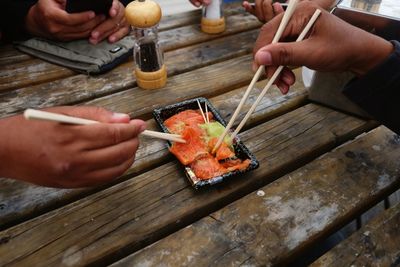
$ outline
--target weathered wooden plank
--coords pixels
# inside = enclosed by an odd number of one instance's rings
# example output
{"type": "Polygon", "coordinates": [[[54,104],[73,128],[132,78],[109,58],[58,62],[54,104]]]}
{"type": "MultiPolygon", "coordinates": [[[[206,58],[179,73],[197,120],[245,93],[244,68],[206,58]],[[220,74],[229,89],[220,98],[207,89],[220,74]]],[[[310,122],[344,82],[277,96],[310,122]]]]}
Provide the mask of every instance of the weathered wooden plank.
{"type": "MultiPolygon", "coordinates": [[[[32,86],[0,94],[0,115],[3,116],[15,113],[29,107],[42,107],[49,106],[73,104],[95,98],[96,97],[117,92],[136,85],[133,73],[133,65],[131,61],[118,67],[110,72],[100,76],[92,76],[79,75],[35,86],[32,86]]],[[[200,44],[169,52],[165,54],[166,63],[169,76],[168,80],[168,84],[175,81],[173,75],[231,58],[242,55],[250,51],[256,38],[257,32],[254,31],[240,33],[234,36],[223,39],[219,39],[209,42],[200,44]]],[[[249,66],[243,66],[247,71],[244,75],[252,75],[249,66]]],[[[128,90],[142,92],[138,88],[128,90]]],[[[197,75],[202,75],[205,71],[200,71],[197,75]]]]}
{"type": "Polygon", "coordinates": [[[384,201],[382,201],[379,203],[371,208],[360,216],[358,220],[359,226],[360,227],[366,224],[379,214],[385,210],[385,205],[384,201]]]}
{"type": "MultiPolygon", "coordinates": [[[[29,184],[7,179],[0,179],[0,228],[4,229],[8,226],[38,215],[67,203],[101,189],[102,188],[74,190],[65,190],[40,187],[29,184]]],[[[307,93],[300,80],[291,89],[288,95],[282,96],[278,90],[270,90],[251,118],[249,125],[253,126],[257,123],[270,119],[295,108],[306,102],[307,93]]],[[[143,138],[137,154],[135,163],[131,168],[119,181],[123,180],[130,176],[139,174],[149,169],[160,165],[171,159],[167,150],[164,142],[157,140],[151,140],[143,138]]],[[[240,88],[218,96],[210,100],[219,111],[224,118],[229,118],[240,101],[244,92],[245,88],[240,88]]],[[[257,83],[255,88],[250,95],[250,99],[255,99],[267,81],[262,81],[257,83]]],[[[155,122],[151,120],[147,122],[150,129],[156,129],[155,122]]],[[[244,116],[244,112],[250,108],[247,103],[237,121],[244,116]]]]}
{"type": "MultiPolygon", "coordinates": [[[[319,239],[325,236],[363,210],[388,194],[400,185],[400,170],[398,162],[400,155],[400,137],[382,127],[321,157],[309,164],[214,213],[207,217],[121,261],[116,266],[187,266],[194,264],[198,266],[238,266],[242,265],[261,266],[281,265],[290,262],[291,258],[319,239]],[[380,147],[379,151],[373,148],[380,147]]],[[[340,263],[336,260],[342,255],[333,254],[332,262],[334,266],[350,266],[352,262],[348,259],[340,263]]],[[[390,229],[395,230],[392,234],[400,236],[398,220],[390,229]]],[[[347,245],[338,251],[347,251],[347,245]]],[[[391,235],[389,230],[384,236],[391,235]]],[[[348,257],[355,253],[349,252],[348,257]]],[[[399,237],[397,241],[397,255],[399,237]]]]}
{"type": "Polygon", "coordinates": [[[9,92],[9,97],[3,97],[0,108],[2,114],[8,114],[22,108],[50,106],[75,103],[78,99],[81,100],[97,98],[95,100],[87,102],[85,104],[98,105],[105,107],[113,107],[114,111],[124,112],[129,111],[133,117],[143,116],[149,118],[151,112],[155,107],[202,95],[205,96],[210,96],[229,91],[232,87],[247,84],[253,76],[251,69],[251,56],[248,55],[205,67],[169,78],[166,86],[159,90],[143,90],[137,87],[107,96],[100,98],[100,96],[114,90],[115,80],[122,88],[126,84],[130,84],[132,80],[131,76],[127,75],[126,70],[122,72],[110,74],[106,74],[97,78],[89,77],[85,77],[85,82],[81,79],[75,79],[77,76],[70,79],[50,83],[45,86],[43,85],[39,88],[32,87],[28,89],[20,96],[17,91],[9,92]],[[49,95],[44,98],[46,91],[49,95]],[[65,90],[66,87],[71,90],[65,90]]]}
{"type": "Polygon", "coordinates": [[[258,34],[258,30],[251,30],[211,41],[190,46],[180,49],[170,51],[165,54],[165,60],[167,65],[168,75],[172,76],[183,72],[187,72],[195,69],[231,59],[240,56],[251,53],[258,34]]]}
{"type": "MultiPolygon", "coordinates": [[[[201,8],[196,10],[190,11],[172,15],[164,16],[163,17],[160,22],[159,29],[161,31],[163,31],[188,25],[193,24],[200,24],[201,16],[201,8]]],[[[224,4],[224,13],[225,17],[245,12],[243,8],[241,7],[241,3],[237,2],[236,3],[224,4]]]]}
{"type": "Polygon", "coordinates": [[[8,44],[9,45],[1,45],[0,48],[0,66],[5,65],[13,64],[19,62],[28,60],[32,58],[28,55],[22,53],[13,48],[13,46],[8,44]]]}
{"type": "Polygon", "coordinates": [[[5,264],[16,265],[28,264],[38,266],[61,265],[85,265],[91,263],[106,264],[113,260],[136,250],[198,219],[265,184],[279,176],[290,171],[335,146],[340,140],[354,136],[369,126],[364,121],[314,104],[310,104],[253,128],[242,135],[244,141],[260,162],[261,167],[253,172],[218,186],[198,191],[192,190],[179,166],[176,162],[169,163],[71,204],[1,232],[0,239],[4,240],[0,247],[0,256],[5,264]],[[18,246],[18,250],[10,249],[18,246]]]}
{"type": "Polygon", "coordinates": [[[159,25],[159,30],[160,32],[176,28],[193,24],[197,24],[201,18],[201,9],[197,9],[199,10],[195,10],[172,15],[164,16],[162,18],[159,25]]]}
{"type": "Polygon", "coordinates": [[[0,92],[13,89],[27,86],[31,86],[58,79],[71,76],[77,73],[69,69],[57,66],[39,59],[31,59],[33,60],[25,61],[21,62],[12,64],[0,65],[0,92]]]}
{"type": "Polygon", "coordinates": [[[397,205],[383,212],[369,223],[362,228],[348,239],[344,241],[324,255],[311,265],[315,267],[320,266],[400,266],[400,253],[399,249],[400,241],[400,204],[397,205]]]}
{"type": "Polygon", "coordinates": [[[205,33],[200,30],[200,24],[186,26],[165,31],[159,33],[159,38],[162,44],[163,48],[167,51],[210,40],[227,36],[244,31],[249,30],[255,29],[259,28],[262,24],[252,15],[247,13],[238,13],[240,14],[233,15],[226,18],[226,29],[223,33],[211,35],[205,33]]]}
{"type": "Polygon", "coordinates": [[[399,190],[395,192],[389,197],[389,206],[393,206],[399,203],[400,203],[400,190],[399,190]]]}
{"type": "Polygon", "coordinates": [[[118,93],[100,98],[87,102],[90,105],[98,105],[125,113],[129,114],[133,117],[140,117],[149,118],[150,114],[155,108],[200,96],[211,97],[231,90],[249,83],[253,75],[250,66],[252,58],[249,54],[241,57],[219,63],[175,76],[169,78],[165,87],[159,90],[142,90],[138,88],[134,88],[118,93]],[[131,109],[134,105],[134,110],[131,109]]]}

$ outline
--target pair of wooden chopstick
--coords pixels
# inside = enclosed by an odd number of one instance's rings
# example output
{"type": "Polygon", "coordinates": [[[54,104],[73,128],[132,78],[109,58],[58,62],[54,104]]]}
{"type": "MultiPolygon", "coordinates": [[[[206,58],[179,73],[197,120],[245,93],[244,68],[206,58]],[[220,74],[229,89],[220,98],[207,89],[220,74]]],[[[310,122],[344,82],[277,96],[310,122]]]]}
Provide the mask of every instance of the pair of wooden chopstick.
{"type": "Polygon", "coordinates": [[[208,110],[207,103],[205,103],[205,113],[203,110],[199,101],[198,99],[197,102],[197,103],[202,116],[205,123],[210,123],[208,114],[208,110]]]}
{"type": "MultiPolygon", "coordinates": [[[[24,117],[28,120],[41,120],[57,122],[72,124],[86,125],[101,123],[97,121],[80,118],[49,112],[31,109],[27,109],[24,113],[24,117]]],[[[150,137],[183,143],[187,142],[179,135],[175,134],[171,134],[153,131],[145,130],[140,134],[150,137]]]]}
{"type": "MultiPolygon", "coordinates": [[[[261,73],[265,71],[265,66],[260,66],[254,76],[252,80],[230,120],[222,135],[219,138],[216,144],[213,149],[213,153],[218,149],[225,137],[231,128],[235,120],[242,108],[249,95],[255,84],[258,80],[261,74],[261,73]]],[[[232,135],[232,139],[236,136],[243,127],[259,103],[281,72],[284,66],[279,66],[274,73],[267,84],[262,91],[259,96],[244,117],[232,135]]],[[[276,33],[272,42],[273,44],[278,42],[292,15],[293,14],[299,0],[292,0],[289,4],[276,33]]],[[[320,14],[322,10],[317,9],[297,39],[296,42],[302,41],[320,14]]]]}

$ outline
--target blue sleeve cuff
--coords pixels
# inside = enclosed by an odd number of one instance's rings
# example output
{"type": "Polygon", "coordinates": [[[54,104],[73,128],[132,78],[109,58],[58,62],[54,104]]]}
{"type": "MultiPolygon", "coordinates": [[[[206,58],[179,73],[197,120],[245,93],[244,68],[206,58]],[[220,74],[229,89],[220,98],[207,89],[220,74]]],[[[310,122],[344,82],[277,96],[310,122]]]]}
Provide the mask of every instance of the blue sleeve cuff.
{"type": "Polygon", "coordinates": [[[360,78],[355,78],[346,85],[343,92],[347,97],[358,105],[367,112],[389,128],[399,134],[400,132],[400,119],[398,116],[400,113],[400,43],[397,41],[391,41],[395,49],[385,61],[360,78]]]}

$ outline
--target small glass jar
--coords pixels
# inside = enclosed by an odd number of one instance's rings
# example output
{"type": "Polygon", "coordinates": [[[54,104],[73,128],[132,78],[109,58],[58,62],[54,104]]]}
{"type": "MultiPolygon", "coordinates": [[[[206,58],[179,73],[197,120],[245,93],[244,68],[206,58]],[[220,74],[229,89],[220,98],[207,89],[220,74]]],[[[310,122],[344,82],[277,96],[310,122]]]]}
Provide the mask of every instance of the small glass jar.
{"type": "Polygon", "coordinates": [[[223,32],[225,29],[225,20],[223,12],[223,0],[212,0],[210,4],[206,6],[203,6],[202,12],[201,27],[202,31],[206,33],[214,34],[223,32]]]}
{"type": "Polygon", "coordinates": [[[157,89],[165,86],[167,77],[166,69],[164,64],[163,53],[158,38],[158,23],[161,18],[161,10],[158,4],[150,0],[134,0],[125,8],[125,16],[132,27],[132,31],[135,38],[133,50],[134,50],[135,74],[139,87],[146,89],[157,89]]]}

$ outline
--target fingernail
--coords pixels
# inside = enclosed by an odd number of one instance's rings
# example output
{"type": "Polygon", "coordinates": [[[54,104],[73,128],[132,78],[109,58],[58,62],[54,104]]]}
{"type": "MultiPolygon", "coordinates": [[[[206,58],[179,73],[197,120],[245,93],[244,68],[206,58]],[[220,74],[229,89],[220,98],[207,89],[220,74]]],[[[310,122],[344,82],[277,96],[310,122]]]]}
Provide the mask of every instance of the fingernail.
{"type": "Polygon", "coordinates": [[[99,32],[95,31],[93,32],[92,32],[91,36],[93,37],[91,38],[97,39],[99,36],[99,32]]]}
{"type": "Polygon", "coordinates": [[[89,19],[93,19],[96,15],[94,12],[90,12],[89,15],[89,19]]]}
{"type": "Polygon", "coordinates": [[[144,123],[142,126],[141,124],[140,131],[141,132],[143,132],[147,127],[146,123],[145,125],[144,123]]]}
{"type": "Polygon", "coordinates": [[[201,4],[200,2],[195,2],[195,6],[199,7],[201,4]]]}
{"type": "Polygon", "coordinates": [[[256,55],[257,63],[261,65],[271,65],[272,63],[272,57],[270,53],[266,51],[258,51],[256,55]]]}
{"type": "Polygon", "coordinates": [[[109,42],[112,43],[114,43],[116,41],[116,37],[113,36],[109,38],[109,42]]]}
{"type": "Polygon", "coordinates": [[[113,113],[112,118],[115,119],[119,119],[117,120],[122,119],[126,119],[128,118],[129,120],[129,115],[124,113],[113,113]]]}

